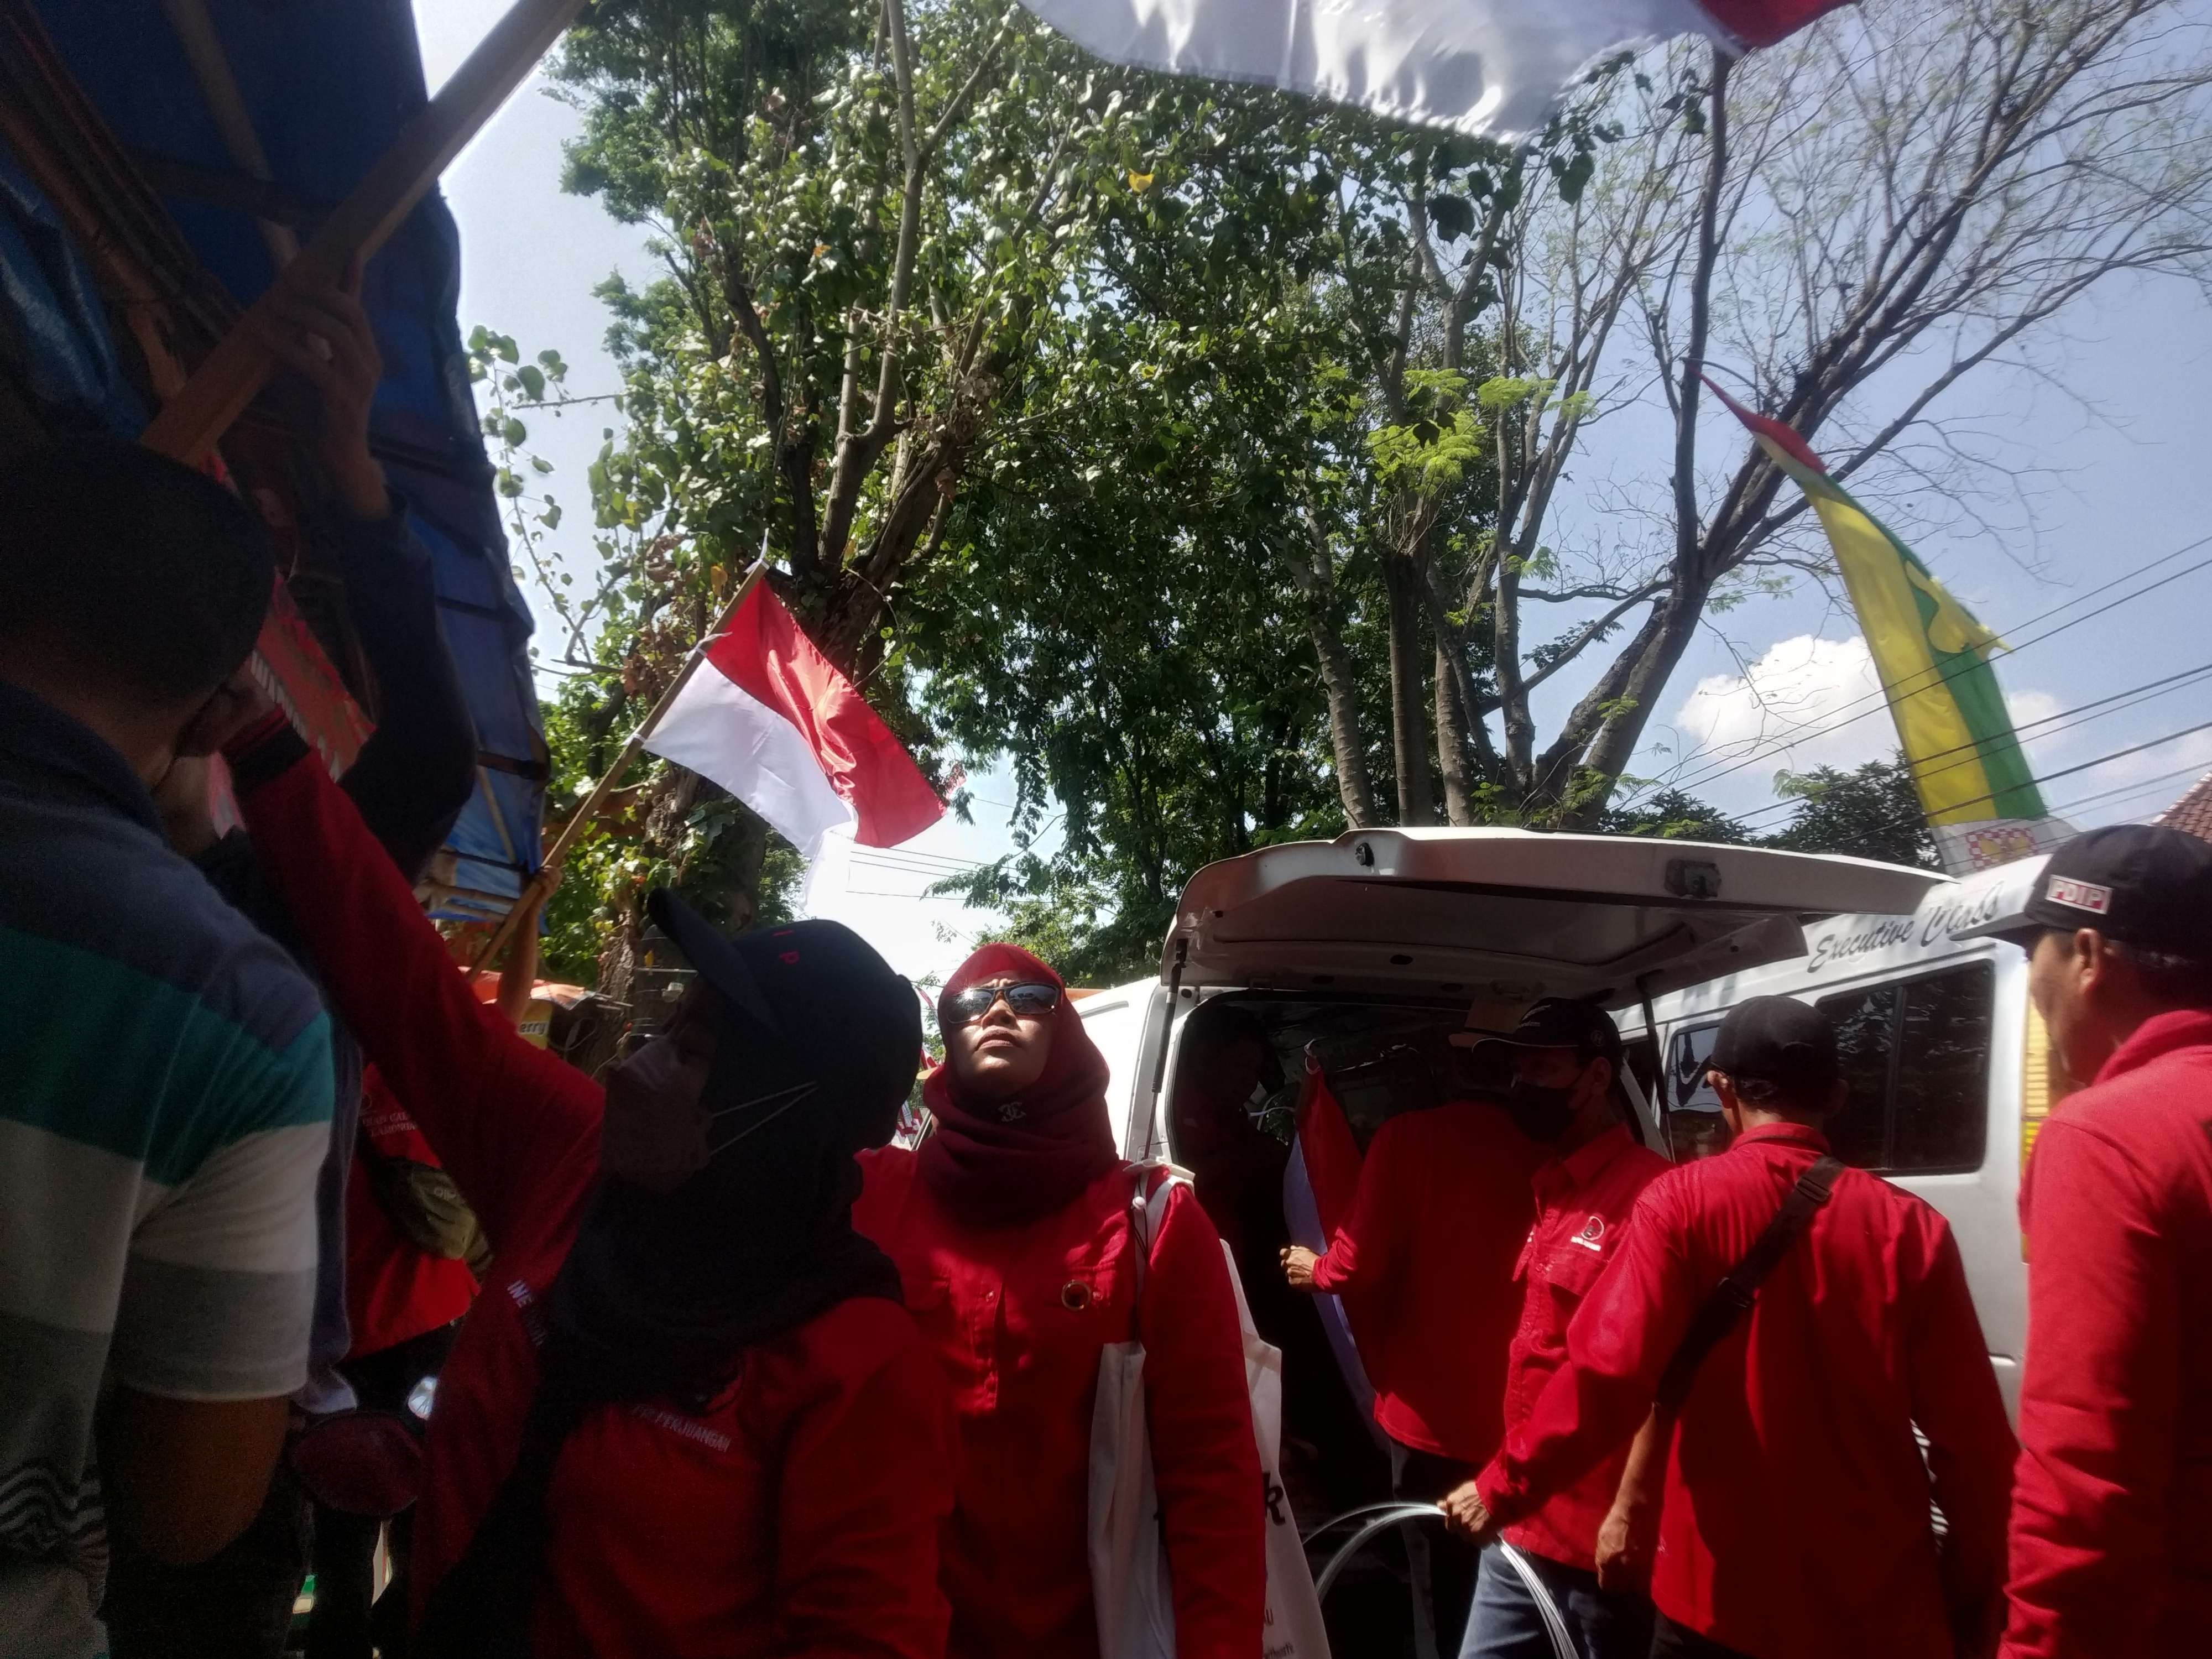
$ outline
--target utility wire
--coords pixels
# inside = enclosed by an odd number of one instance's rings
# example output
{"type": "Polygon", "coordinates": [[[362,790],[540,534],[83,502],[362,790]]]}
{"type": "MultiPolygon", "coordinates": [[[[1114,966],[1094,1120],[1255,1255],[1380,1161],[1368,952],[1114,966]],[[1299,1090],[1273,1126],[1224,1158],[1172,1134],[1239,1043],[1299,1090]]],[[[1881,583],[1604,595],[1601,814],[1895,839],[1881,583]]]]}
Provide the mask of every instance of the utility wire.
{"type": "MultiPolygon", "coordinates": [[[[2040,718],[2016,728],[2017,734],[2048,738],[2179,690],[2212,672],[2212,661],[2040,718]]],[[[1917,762],[1911,763],[1912,776],[1923,782],[1964,766],[1978,764],[1983,760],[1979,743],[1968,743],[1933,752],[1927,761],[1956,754],[1965,757],[1947,765],[1929,768],[1917,762]]],[[[1735,820],[1746,824],[1777,811],[1793,810],[1801,803],[1793,799],[1752,809],[1735,820]]]]}
{"type": "MultiPolygon", "coordinates": [[[[2028,782],[2038,786],[2067,776],[2075,775],[2212,728],[2212,720],[2207,720],[2081,763],[2031,778],[2028,782]]],[[[1908,817],[1893,820],[1877,827],[1876,833],[1903,827],[1923,816],[1917,812],[1908,817]]],[[[1965,807],[1994,801],[1994,791],[1954,805],[1965,807]]]]}
{"type": "MultiPolygon", "coordinates": [[[[1907,696],[1942,684],[1974,670],[1978,661],[1970,660],[1936,672],[1932,679],[1918,674],[1884,684],[1840,706],[1836,715],[1870,702],[1877,705],[1843,719],[1832,718],[1801,727],[1784,738],[1761,744],[1733,763],[1715,764],[1689,778],[1673,781],[1668,787],[1690,793],[1803,741],[1843,729],[1880,711],[1893,696],[1907,696]]],[[[2210,557],[2170,574],[2135,592],[2123,595],[2010,647],[2007,655],[2014,655],[2120,606],[2143,598],[2158,589],[2212,566],[2210,557]]],[[[2210,534],[2156,559],[2116,580],[2115,586],[2126,583],[2212,542],[2210,534]]],[[[2012,631],[2031,627],[2068,608],[2063,603],[2014,625],[2012,631]]]]}

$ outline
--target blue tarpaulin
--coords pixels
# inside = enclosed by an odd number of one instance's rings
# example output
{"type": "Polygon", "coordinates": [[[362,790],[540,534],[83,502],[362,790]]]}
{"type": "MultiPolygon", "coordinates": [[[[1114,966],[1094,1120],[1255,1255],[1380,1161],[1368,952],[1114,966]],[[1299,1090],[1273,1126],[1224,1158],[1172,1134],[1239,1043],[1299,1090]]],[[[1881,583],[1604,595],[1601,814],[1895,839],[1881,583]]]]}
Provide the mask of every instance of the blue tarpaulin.
{"type": "MultiPolygon", "coordinates": [[[[545,769],[542,727],[526,652],[532,619],[514,581],[472,398],[458,319],[459,234],[441,197],[433,189],[366,268],[364,293],[386,370],[373,418],[373,440],[434,561],[445,627],[477,728],[481,787],[452,835],[457,890],[510,898],[537,863],[545,769]]],[[[207,7],[273,174],[264,205],[310,219],[344,197],[428,97],[408,0],[207,0],[207,7]]],[[[34,6],[70,73],[156,188],[201,263],[243,307],[268,284],[274,270],[254,217],[238,204],[264,187],[240,178],[178,38],[156,0],[34,0],[34,6]]],[[[14,255],[0,235],[0,259],[15,284],[43,283],[46,318],[102,330],[96,303],[85,307],[70,262],[27,258],[20,230],[14,255]]],[[[135,398],[114,381],[112,347],[100,337],[57,356],[54,373],[86,376],[84,395],[112,424],[137,418],[135,398]]],[[[15,189],[0,146],[0,191],[16,225],[35,224],[35,188],[15,189]]]]}

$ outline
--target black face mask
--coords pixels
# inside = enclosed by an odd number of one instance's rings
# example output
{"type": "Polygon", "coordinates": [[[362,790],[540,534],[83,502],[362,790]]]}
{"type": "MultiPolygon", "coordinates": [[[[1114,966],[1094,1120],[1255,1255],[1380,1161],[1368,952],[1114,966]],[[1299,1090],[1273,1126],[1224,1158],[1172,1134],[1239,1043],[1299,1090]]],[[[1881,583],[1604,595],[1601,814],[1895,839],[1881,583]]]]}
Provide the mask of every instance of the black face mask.
{"type": "Polygon", "coordinates": [[[1516,1124],[1531,1139],[1544,1143],[1555,1142],[1565,1133],[1572,1123],[1575,1088],[1543,1085],[1523,1080],[1516,1080],[1508,1094],[1508,1110],[1516,1124]]]}

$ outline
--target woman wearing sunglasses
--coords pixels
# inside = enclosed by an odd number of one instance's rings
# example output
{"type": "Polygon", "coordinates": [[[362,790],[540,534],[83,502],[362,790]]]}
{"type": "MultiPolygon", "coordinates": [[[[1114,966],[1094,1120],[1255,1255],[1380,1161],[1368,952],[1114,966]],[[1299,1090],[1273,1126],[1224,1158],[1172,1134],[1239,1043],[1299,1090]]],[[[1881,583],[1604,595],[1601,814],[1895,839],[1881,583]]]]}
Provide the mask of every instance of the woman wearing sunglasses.
{"type": "Polygon", "coordinates": [[[1180,1659],[1258,1659],[1265,1611],[1264,1510],[1234,1296],[1218,1236],[1187,1186],[1169,1195],[1139,1291],[1131,1201],[1160,1176],[1125,1164],[1115,1147],[1105,1096],[1109,1071],[1052,969],[1024,950],[997,944],[978,950],[949,980],[937,1006],[947,1057],[923,1086],[937,1128],[915,1152],[895,1148],[863,1156],[866,1185],[854,1221],[897,1261],[908,1304],[951,1382],[959,1432],[955,1511],[943,1545],[943,1582],[951,1606],[951,1659],[1093,1659],[1099,1650],[1087,1550],[1091,1436],[1102,1347],[1136,1338],[1147,1350],[1143,1372],[1180,1659]]]}
{"type": "Polygon", "coordinates": [[[322,766],[278,715],[231,752],[234,781],[258,854],[294,914],[337,1006],[481,1218],[495,1255],[436,1391],[414,1549],[417,1659],[740,1659],[801,1654],[849,1659],[939,1659],[947,1621],[936,1549],[952,1500],[951,1422],[941,1369],[905,1309],[893,1262],[852,1227],[860,1152],[890,1138],[921,1055],[921,1018],[911,988],[848,929],[818,921],[726,939],[665,891],[652,895],[652,914],[699,975],[667,1030],[597,1081],[536,1048],[471,994],[401,877],[322,766]]]}

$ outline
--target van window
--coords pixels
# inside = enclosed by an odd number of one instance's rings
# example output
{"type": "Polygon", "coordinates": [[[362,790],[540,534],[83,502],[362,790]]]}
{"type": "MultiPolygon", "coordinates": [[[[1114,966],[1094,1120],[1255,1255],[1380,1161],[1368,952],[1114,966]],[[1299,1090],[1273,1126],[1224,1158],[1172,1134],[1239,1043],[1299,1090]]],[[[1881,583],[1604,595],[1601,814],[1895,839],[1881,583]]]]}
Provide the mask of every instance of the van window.
{"type": "Polygon", "coordinates": [[[1850,1100],[1829,1125],[1829,1138],[1838,1157],[1857,1168],[1896,1174],[1972,1171],[1982,1164],[1986,1132],[1986,1087],[1994,1007],[1994,969],[1984,961],[1917,978],[1854,989],[1821,999],[1815,1005],[1835,1025],[1850,1100]]]}
{"type": "Polygon", "coordinates": [[[1727,1149],[1729,1138],[1718,1097],[1705,1079],[1719,1027],[1717,1023],[1676,1032],[1670,1040],[1668,1052],[1671,1109],[1666,1117],[1668,1156],[1678,1163],[1715,1155],[1727,1149]]]}

